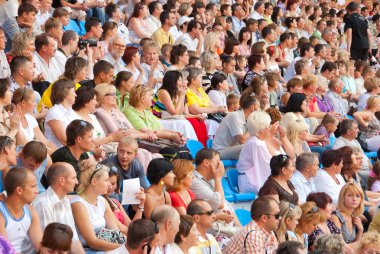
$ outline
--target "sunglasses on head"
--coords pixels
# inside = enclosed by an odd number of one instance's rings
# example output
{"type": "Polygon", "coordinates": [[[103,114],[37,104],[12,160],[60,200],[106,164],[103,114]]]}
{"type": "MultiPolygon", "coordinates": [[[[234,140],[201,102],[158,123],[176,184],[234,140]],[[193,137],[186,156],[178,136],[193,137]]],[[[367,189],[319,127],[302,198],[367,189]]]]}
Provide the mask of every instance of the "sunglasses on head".
{"type": "Polygon", "coordinates": [[[318,207],[314,206],[308,213],[307,211],[307,214],[316,213],[319,211],[318,207]]]}

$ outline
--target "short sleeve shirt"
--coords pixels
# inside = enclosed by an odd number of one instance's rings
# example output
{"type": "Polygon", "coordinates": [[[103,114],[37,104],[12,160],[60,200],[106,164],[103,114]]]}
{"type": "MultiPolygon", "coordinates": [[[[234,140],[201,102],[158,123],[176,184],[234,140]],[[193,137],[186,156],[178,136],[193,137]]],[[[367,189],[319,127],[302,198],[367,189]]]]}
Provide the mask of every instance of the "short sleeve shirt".
{"type": "Polygon", "coordinates": [[[368,27],[368,21],[362,16],[357,13],[352,13],[347,19],[345,25],[344,30],[351,29],[352,29],[352,42],[351,48],[355,48],[362,49],[369,48],[369,42],[367,33],[368,27]]]}
{"type": "Polygon", "coordinates": [[[135,129],[139,130],[143,129],[158,130],[162,129],[162,127],[158,120],[153,114],[150,110],[145,110],[142,112],[137,111],[134,107],[130,106],[129,106],[124,109],[124,113],[135,129]]]}
{"type": "Polygon", "coordinates": [[[188,105],[191,105],[196,104],[200,107],[208,107],[210,101],[208,96],[203,89],[204,88],[200,88],[196,90],[201,94],[201,98],[190,89],[187,89],[186,96],[188,105]]]}

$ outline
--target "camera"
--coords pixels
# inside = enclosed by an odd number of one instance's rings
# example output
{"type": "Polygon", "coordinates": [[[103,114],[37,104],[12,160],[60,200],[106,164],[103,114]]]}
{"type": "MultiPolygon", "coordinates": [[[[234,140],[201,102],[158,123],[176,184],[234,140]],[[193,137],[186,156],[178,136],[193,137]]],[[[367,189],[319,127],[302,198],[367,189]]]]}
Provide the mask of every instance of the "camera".
{"type": "Polygon", "coordinates": [[[85,49],[89,44],[89,47],[97,47],[97,43],[99,43],[95,40],[89,39],[84,39],[80,38],[78,42],[78,46],[80,50],[85,49]]]}

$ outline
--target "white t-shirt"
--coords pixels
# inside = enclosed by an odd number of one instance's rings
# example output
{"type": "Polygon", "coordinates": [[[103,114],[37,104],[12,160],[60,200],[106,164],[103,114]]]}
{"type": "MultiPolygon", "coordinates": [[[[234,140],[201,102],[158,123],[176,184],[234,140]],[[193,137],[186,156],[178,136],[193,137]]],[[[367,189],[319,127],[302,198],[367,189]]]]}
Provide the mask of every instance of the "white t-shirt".
{"type": "Polygon", "coordinates": [[[208,94],[209,97],[212,103],[216,106],[227,106],[226,99],[226,94],[220,91],[216,90],[211,90],[208,94]]]}
{"type": "Polygon", "coordinates": [[[325,171],[325,170],[321,169],[319,169],[317,175],[314,179],[314,181],[316,192],[324,192],[328,194],[332,199],[333,200],[333,204],[337,204],[341,188],[345,185],[345,182],[343,178],[340,174],[337,174],[336,177],[339,182],[339,184],[338,185],[332,177],[325,171]]]}
{"type": "Polygon", "coordinates": [[[111,251],[105,252],[108,254],[129,254],[129,253],[126,247],[125,248],[125,244],[122,245],[116,249],[115,249],[111,251]]]}
{"type": "Polygon", "coordinates": [[[21,131],[24,135],[28,142],[33,140],[34,138],[34,128],[38,126],[38,124],[35,118],[32,116],[28,114],[25,114],[25,119],[26,117],[27,125],[25,129],[20,122],[20,129],[21,131]]]}

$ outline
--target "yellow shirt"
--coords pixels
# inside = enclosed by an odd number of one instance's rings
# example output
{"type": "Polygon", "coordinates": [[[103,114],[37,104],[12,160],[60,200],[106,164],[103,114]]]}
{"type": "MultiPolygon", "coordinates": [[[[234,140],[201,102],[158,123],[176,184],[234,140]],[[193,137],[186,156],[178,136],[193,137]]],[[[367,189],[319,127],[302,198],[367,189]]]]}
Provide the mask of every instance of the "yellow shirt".
{"type": "Polygon", "coordinates": [[[158,44],[160,48],[165,44],[174,44],[174,39],[170,32],[168,30],[167,34],[161,27],[155,31],[152,36],[152,40],[158,44]]]}
{"type": "Polygon", "coordinates": [[[187,99],[187,104],[190,105],[196,104],[200,107],[208,107],[209,105],[210,100],[208,96],[203,89],[204,88],[198,88],[197,90],[201,95],[203,97],[200,97],[196,94],[190,89],[187,89],[186,95],[187,99]]]}
{"type": "MultiPolygon", "coordinates": [[[[40,101],[37,108],[40,113],[40,111],[43,103],[45,107],[45,108],[49,109],[50,108],[53,106],[50,98],[51,96],[52,91],[52,87],[54,83],[52,83],[44,92],[40,101]]],[[[78,83],[76,84],[75,85],[75,90],[82,86],[78,83]]]]}

